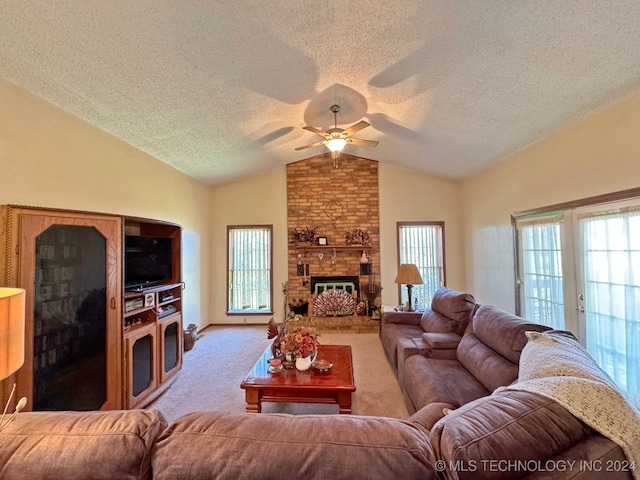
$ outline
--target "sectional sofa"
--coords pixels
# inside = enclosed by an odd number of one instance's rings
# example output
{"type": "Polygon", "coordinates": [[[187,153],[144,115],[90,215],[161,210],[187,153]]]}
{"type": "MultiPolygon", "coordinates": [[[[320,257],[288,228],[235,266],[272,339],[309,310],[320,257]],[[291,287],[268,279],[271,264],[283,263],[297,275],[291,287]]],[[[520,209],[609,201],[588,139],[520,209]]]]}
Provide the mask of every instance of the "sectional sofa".
{"type": "Polygon", "coordinates": [[[275,479],[291,478],[320,479],[441,479],[632,479],[633,475],[622,447],[593,430],[552,399],[537,394],[515,390],[493,391],[501,385],[517,384],[520,355],[527,342],[524,332],[548,330],[490,306],[477,307],[470,295],[447,290],[439,291],[432,309],[422,314],[383,315],[380,334],[387,355],[394,365],[409,408],[415,412],[408,420],[350,415],[324,415],[244,414],[217,412],[195,412],[181,417],[169,426],[159,412],[152,410],[97,412],[40,412],[19,414],[16,421],[0,433],[0,478],[5,479],[275,479]]]}
{"type": "Polygon", "coordinates": [[[397,376],[408,410],[413,413],[411,420],[420,424],[427,431],[436,459],[445,461],[447,469],[458,464],[460,471],[442,473],[448,478],[612,478],[632,478],[632,466],[621,447],[580,421],[555,401],[535,393],[513,390],[500,391],[501,387],[517,385],[521,353],[529,341],[524,332],[545,332],[551,339],[555,335],[572,335],[567,332],[556,332],[543,325],[533,323],[492,306],[478,305],[470,294],[440,288],[435,294],[431,307],[422,313],[386,312],[381,319],[380,338],[387,357],[397,376]],[[472,466],[470,471],[462,471],[466,467],[472,466]]]}

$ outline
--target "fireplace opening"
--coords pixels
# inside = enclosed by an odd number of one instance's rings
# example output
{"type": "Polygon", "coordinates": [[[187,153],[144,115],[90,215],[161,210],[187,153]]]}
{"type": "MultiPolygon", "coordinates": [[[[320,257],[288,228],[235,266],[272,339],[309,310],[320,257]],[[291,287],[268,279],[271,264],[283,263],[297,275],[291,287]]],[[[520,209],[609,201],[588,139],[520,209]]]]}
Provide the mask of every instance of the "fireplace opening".
{"type": "Polygon", "coordinates": [[[359,297],[359,290],[360,288],[358,276],[311,276],[310,283],[310,293],[313,295],[319,295],[323,292],[330,289],[343,290],[352,295],[355,291],[359,297]]]}

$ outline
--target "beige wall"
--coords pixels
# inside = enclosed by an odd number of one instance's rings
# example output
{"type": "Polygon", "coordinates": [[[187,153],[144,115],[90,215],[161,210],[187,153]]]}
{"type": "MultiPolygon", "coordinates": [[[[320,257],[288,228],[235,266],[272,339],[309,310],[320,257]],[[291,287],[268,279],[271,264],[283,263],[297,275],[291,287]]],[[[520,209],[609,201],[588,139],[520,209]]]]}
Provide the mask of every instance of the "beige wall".
{"type": "Polygon", "coordinates": [[[211,193],[209,188],[150,156],[23,90],[0,79],[0,204],[16,204],[102,212],[159,219],[180,224],[183,228],[183,277],[186,283],[184,310],[184,324],[208,325],[209,304],[200,300],[208,298],[209,232],[209,220],[207,210],[211,193]]]}
{"type": "Polygon", "coordinates": [[[463,251],[463,233],[461,219],[460,196],[460,182],[381,163],[379,167],[380,213],[380,239],[382,290],[382,304],[387,305],[395,305],[399,302],[397,286],[394,282],[397,271],[397,242],[396,223],[402,221],[444,221],[446,280],[448,288],[465,291],[465,281],[463,251]]]}
{"type": "Polygon", "coordinates": [[[265,173],[235,182],[213,187],[210,219],[211,223],[211,236],[212,254],[211,259],[212,287],[210,293],[210,303],[212,311],[211,323],[266,323],[272,315],[250,315],[244,316],[226,315],[227,301],[227,225],[273,225],[273,246],[274,318],[281,323],[284,314],[282,285],[287,279],[287,260],[288,238],[287,225],[286,170],[283,166],[265,173]]]}
{"type": "Polygon", "coordinates": [[[640,184],[640,90],[625,99],[581,121],[550,136],[462,183],[462,210],[464,214],[464,227],[467,289],[475,295],[478,302],[495,305],[511,312],[515,311],[514,278],[514,256],[510,217],[510,213],[636,187],[640,184]]]}

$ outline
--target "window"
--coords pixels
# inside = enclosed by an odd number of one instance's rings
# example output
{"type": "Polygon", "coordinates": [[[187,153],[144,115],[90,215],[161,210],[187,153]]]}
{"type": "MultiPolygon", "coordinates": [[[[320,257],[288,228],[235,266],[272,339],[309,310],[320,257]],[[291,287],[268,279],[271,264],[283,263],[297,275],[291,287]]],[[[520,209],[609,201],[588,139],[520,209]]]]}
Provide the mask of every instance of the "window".
{"type": "Polygon", "coordinates": [[[264,226],[228,226],[228,314],[273,314],[272,303],[272,226],[268,225],[264,226]]]}
{"type": "Polygon", "coordinates": [[[601,367],[627,395],[636,406],[640,406],[640,297],[640,190],[635,189],[550,207],[548,212],[541,211],[514,215],[517,251],[516,276],[518,283],[517,313],[532,320],[558,328],[571,330],[601,367]]]}
{"type": "MultiPolygon", "coordinates": [[[[398,244],[398,265],[405,263],[415,264],[423,280],[423,285],[414,285],[411,295],[418,299],[419,305],[426,306],[430,305],[433,295],[438,288],[445,284],[444,245],[444,222],[397,222],[398,244]]],[[[407,300],[407,290],[404,286],[400,286],[399,293],[400,304],[405,304],[407,300]]]]}

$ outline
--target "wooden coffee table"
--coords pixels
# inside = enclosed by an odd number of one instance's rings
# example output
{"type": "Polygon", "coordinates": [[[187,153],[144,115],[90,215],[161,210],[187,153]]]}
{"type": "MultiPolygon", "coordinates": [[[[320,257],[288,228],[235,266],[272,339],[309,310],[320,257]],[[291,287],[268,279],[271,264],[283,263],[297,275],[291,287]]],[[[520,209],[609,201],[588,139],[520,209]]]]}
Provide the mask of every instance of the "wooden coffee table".
{"type": "Polygon", "coordinates": [[[242,382],[240,387],[246,391],[246,411],[252,413],[261,413],[261,402],[338,404],[340,414],[351,414],[352,394],[356,389],[354,379],[351,347],[347,345],[320,345],[317,358],[329,360],[334,366],[326,373],[321,373],[313,367],[306,371],[299,371],[295,369],[284,369],[279,373],[269,373],[267,360],[271,357],[271,346],[268,347],[242,382]]]}

